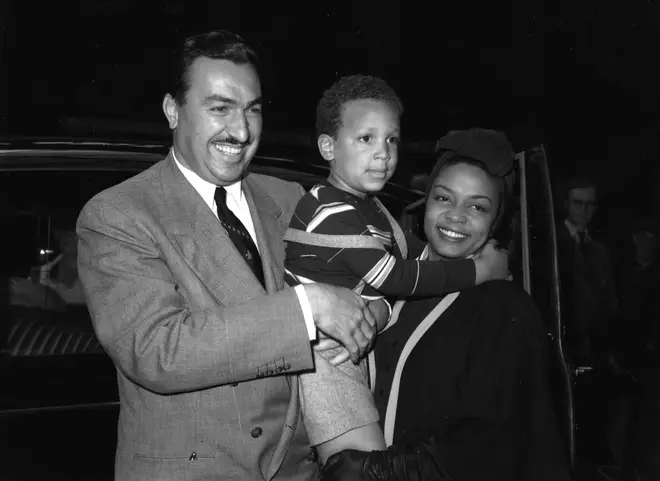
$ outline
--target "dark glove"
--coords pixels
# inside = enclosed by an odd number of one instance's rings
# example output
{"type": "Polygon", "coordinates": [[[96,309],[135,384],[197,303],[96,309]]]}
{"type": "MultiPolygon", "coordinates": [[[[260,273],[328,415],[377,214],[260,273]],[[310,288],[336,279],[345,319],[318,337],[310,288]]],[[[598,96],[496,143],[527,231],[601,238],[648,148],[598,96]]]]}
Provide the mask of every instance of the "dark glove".
{"type": "Polygon", "coordinates": [[[345,450],[331,456],[321,468],[321,481],[388,481],[392,480],[411,481],[451,481],[451,477],[435,458],[435,447],[433,441],[426,441],[411,445],[391,446],[385,451],[376,451],[366,452],[354,450],[345,450]]]}

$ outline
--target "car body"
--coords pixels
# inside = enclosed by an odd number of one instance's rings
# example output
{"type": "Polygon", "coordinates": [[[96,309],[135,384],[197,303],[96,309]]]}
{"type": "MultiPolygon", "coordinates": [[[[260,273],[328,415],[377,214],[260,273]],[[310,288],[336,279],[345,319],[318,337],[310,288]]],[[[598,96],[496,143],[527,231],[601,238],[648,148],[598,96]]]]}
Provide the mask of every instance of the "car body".
{"type": "MultiPolygon", "coordinates": [[[[45,294],[29,291],[36,282],[34,265],[49,263],[59,253],[53,234],[56,224],[64,219],[69,227],[86,201],[98,192],[138,173],[163,158],[169,149],[166,144],[64,139],[14,139],[0,142],[0,221],[5,228],[0,242],[5,259],[0,276],[9,287],[0,325],[5,342],[0,349],[0,370],[3,387],[0,397],[0,480],[48,479],[53,480],[113,480],[114,457],[117,435],[118,397],[115,367],[96,339],[84,304],[57,305],[45,294]],[[27,288],[30,301],[17,300],[12,281],[27,288]]],[[[552,201],[547,162],[544,149],[540,147],[518,154],[517,224],[511,226],[508,240],[515,252],[514,277],[535,299],[546,321],[555,356],[558,403],[569,448],[573,445],[572,412],[569,370],[562,351],[562,333],[552,201]]],[[[326,177],[328,170],[311,150],[287,146],[263,147],[250,166],[250,170],[298,182],[308,188],[326,177]]],[[[424,192],[391,182],[379,196],[406,230],[423,235],[424,192]]]]}

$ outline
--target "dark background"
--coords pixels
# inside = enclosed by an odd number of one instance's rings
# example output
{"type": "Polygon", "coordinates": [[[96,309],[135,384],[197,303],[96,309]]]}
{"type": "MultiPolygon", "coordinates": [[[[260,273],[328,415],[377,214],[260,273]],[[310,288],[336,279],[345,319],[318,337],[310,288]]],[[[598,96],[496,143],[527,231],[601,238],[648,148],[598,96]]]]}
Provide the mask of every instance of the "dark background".
{"type": "Polygon", "coordinates": [[[314,125],[314,107],[322,91],[341,75],[359,72],[381,75],[397,89],[407,108],[403,118],[404,140],[424,142],[424,149],[448,130],[476,125],[505,130],[518,150],[542,142],[550,154],[552,172],[595,171],[615,189],[631,183],[633,190],[650,192],[656,155],[657,114],[660,110],[660,5],[649,0],[547,0],[416,2],[326,2],[320,7],[311,2],[88,0],[57,2],[0,1],[1,62],[0,133],[16,135],[56,135],[73,132],[71,118],[96,118],[140,135],[154,129],[167,133],[160,100],[169,87],[166,69],[173,48],[186,35],[207,29],[226,28],[240,33],[257,48],[265,65],[264,86],[269,100],[265,127],[271,136],[297,133],[308,139],[314,125]]]}

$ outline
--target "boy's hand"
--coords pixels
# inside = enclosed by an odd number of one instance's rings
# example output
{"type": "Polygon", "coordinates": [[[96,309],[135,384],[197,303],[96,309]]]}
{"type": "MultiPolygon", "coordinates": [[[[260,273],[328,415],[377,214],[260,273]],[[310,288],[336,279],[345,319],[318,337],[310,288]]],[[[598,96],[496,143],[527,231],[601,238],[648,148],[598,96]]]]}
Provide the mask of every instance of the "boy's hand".
{"type": "Polygon", "coordinates": [[[483,247],[481,251],[474,259],[476,269],[475,286],[490,280],[501,279],[509,279],[508,260],[508,254],[506,250],[496,248],[497,242],[491,240],[483,247]]]}
{"type": "Polygon", "coordinates": [[[376,299],[378,300],[369,301],[368,306],[372,313],[376,321],[376,329],[378,333],[383,330],[389,321],[392,310],[388,302],[383,299],[376,299]]]}

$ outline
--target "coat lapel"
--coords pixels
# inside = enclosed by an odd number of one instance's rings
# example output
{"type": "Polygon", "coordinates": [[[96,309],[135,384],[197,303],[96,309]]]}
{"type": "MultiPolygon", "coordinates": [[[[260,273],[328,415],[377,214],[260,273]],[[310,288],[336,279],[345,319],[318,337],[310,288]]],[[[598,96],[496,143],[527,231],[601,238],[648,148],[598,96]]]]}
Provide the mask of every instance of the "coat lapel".
{"type": "Polygon", "coordinates": [[[179,248],[181,256],[207,287],[218,303],[225,306],[234,305],[265,294],[265,291],[230,239],[227,233],[211,210],[179,170],[170,155],[166,161],[162,173],[162,185],[167,213],[173,217],[167,234],[179,248]]]}
{"type": "Polygon", "coordinates": [[[285,252],[282,237],[286,226],[281,225],[280,218],[282,213],[276,202],[248,176],[243,180],[243,188],[249,207],[257,238],[258,247],[261,255],[267,293],[275,293],[284,287],[283,265],[285,252]]]}
{"type": "MultiPolygon", "coordinates": [[[[264,276],[268,293],[274,293],[284,288],[283,267],[285,252],[284,243],[282,239],[288,225],[283,225],[281,219],[282,213],[276,202],[248,175],[243,182],[243,188],[249,205],[264,269],[264,276]]],[[[267,480],[273,479],[279,470],[286,456],[300,420],[299,383],[298,375],[288,376],[291,387],[291,398],[285,416],[281,436],[272,456],[266,475],[267,480]]]]}
{"type": "MultiPolygon", "coordinates": [[[[163,195],[163,215],[170,216],[167,235],[178,249],[184,261],[198,276],[218,303],[224,306],[238,304],[266,294],[262,286],[233,244],[227,233],[206,203],[179,170],[170,154],[163,165],[161,179],[163,195]]],[[[287,226],[280,221],[282,213],[276,202],[248,175],[242,182],[254,226],[263,267],[267,293],[274,293],[283,288],[284,243],[282,237],[287,226]]],[[[291,397],[283,423],[281,437],[273,452],[267,473],[267,479],[272,479],[281,467],[297,428],[300,417],[300,405],[298,395],[298,376],[288,376],[291,384],[291,397]]]]}

